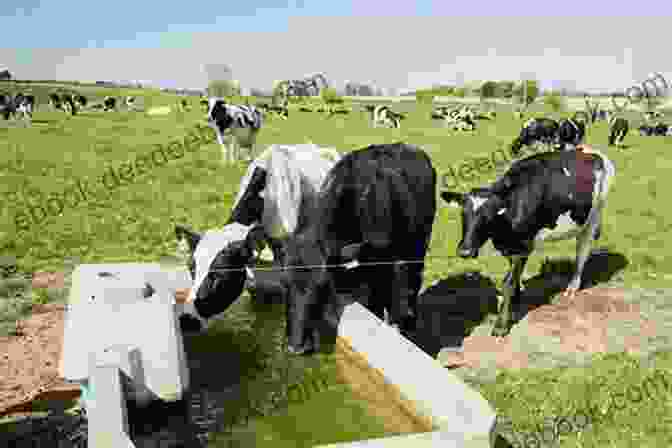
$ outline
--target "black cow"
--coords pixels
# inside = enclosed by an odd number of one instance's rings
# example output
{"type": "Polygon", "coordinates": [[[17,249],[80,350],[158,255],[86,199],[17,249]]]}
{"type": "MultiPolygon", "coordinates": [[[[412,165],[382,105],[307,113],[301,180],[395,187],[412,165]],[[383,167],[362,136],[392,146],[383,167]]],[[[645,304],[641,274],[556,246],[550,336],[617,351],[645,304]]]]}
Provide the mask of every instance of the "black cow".
{"type": "Polygon", "coordinates": [[[462,211],[462,236],[457,252],[462,258],[475,258],[485,243],[490,239],[498,252],[508,258],[511,268],[503,283],[503,303],[493,332],[494,336],[502,336],[509,332],[511,317],[510,308],[511,300],[520,297],[520,281],[528,258],[533,250],[547,242],[566,240],[576,236],[577,242],[576,270],[563,295],[573,296],[581,286],[582,273],[590,251],[592,242],[600,237],[602,211],[605,205],[610,185],[615,175],[614,165],[607,157],[596,151],[585,149],[581,151],[566,151],[537,154],[515,162],[507,172],[492,185],[473,190],[468,193],[441,192],[442,199],[450,204],[460,204],[462,211]]]}
{"type": "Polygon", "coordinates": [[[318,350],[321,336],[335,336],[345,303],[336,292],[350,282],[369,285],[368,308],[382,320],[387,309],[390,323],[406,331],[412,330],[415,324],[417,294],[421,286],[425,255],[429,246],[436,209],[436,172],[428,155],[422,149],[402,143],[374,145],[348,153],[331,170],[324,181],[316,207],[300,219],[302,224],[285,243],[286,268],[282,283],[288,292],[287,324],[288,350],[294,354],[309,353],[318,350]],[[345,262],[371,263],[348,271],[345,262]],[[412,263],[395,263],[402,260],[412,260],[412,263]],[[304,269],[295,266],[311,266],[304,269]]]}
{"type": "Polygon", "coordinates": [[[524,124],[519,136],[513,142],[511,146],[512,155],[518,155],[523,146],[530,146],[536,143],[552,144],[557,142],[559,125],[555,120],[547,118],[534,118],[529,120],[524,124]]]}
{"type": "Polygon", "coordinates": [[[623,140],[629,131],[629,123],[625,118],[613,116],[609,121],[610,129],[610,133],[608,141],[609,146],[613,146],[615,144],[618,146],[622,145],[623,140]]]}

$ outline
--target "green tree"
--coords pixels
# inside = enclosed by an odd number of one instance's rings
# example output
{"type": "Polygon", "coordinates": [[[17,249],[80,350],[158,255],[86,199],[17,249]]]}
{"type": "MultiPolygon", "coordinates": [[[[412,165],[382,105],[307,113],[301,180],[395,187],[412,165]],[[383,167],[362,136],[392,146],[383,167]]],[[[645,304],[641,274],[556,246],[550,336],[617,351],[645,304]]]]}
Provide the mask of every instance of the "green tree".
{"type": "Polygon", "coordinates": [[[521,103],[527,105],[532,104],[539,94],[539,90],[537,81],[533,80],[526,80],[517,85],[514,89],[513,94],[518,100],[521,103]]]}
{"type": "Polygon", "coordinates": [[[482,99],[490,98],[494,98],[496,93],[497,85],[497,83],[493,81],[487,81],[481,86],[480,91],[480,95],[482,99]]]}
{"type": "Polygon", "coordinates": [[[457,88],[453,91],[453,95],[462,98],[466,96],[466,89],[464,88],[457,88]]]}
{"type": "Polygon", "coordinates": [[[208,96],[213,96],[226,98],[240,95],[240,87],[237,82],[228,80],[214,80],[209,82],[207,90],[208,96]]]}

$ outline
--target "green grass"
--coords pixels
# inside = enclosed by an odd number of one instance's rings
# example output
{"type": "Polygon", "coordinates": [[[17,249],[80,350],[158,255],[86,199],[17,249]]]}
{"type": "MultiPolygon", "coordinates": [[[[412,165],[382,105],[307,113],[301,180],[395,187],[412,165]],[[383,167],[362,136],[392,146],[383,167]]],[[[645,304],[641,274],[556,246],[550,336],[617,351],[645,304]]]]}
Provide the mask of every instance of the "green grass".
{"type": "MultiPolygon", "coordinates": [[[[60,113],[37,111],[33,128],[0,129],[0,255],[15,255],[22,271],[59,270],[65,257],[78,256],[82,263],[154,261],[174,251],[173,224],[182,222],[200,230],[224,226],[244,168],[220,166],[221,152],[214,140],[180,159],[163,165],[98,199],[69,209],[17,234],[14,217],[29,202],[63,191],[79,179],[95,179],[111,165],[115,167],[187,133],[203,117],[196,107],[192,112],[150,118],[138,113],[86,113],[71,119],[60,113]]],[[[671,240],[672,214],[663,202],[672,183],[667,176],[672,162],[669,138],[643,138],[633,132],[626,138],[627,150],[606,148],[607,124],[601,123],[590,129],[587,142],[606,152],[616,165],[617,173],[604,218],[602,238],[598,245],[625,256],[629,263],[622,274],[626,286],[669,287],[672,282],[672,258],[666,245],[671,240]]],[[[312,142],[346,151],[376,143],[404,141],[425,147],[440,174],[475,156],[486,156],[516,136],[521,124],[498,105],[496,122],[481,122],[476,135],[450,135],[429,119],[431,105],[403,102],[392,106],[410,113],[401,130],[371,129],[364,113],[356,112],[326,120],[323,114],[295,113],[288,121],[270,120],[260,134],[258,144],[312,142]]],[[[500,377],[494,385],[480,387],[498,410],[522,424],[553,415],[565,415],[573,410],[571,399],[583,397],[582,389],[574,383],[588,384],[595,373],[589,369],[551,372],[556,381],[539,380],[535,372],[500,377]],[[543,400],[551,394],[564,400],[543,400]]],[[[424,284],[467,270],[479,270],[499,282],[508,267],[505,259],[494,256],[465,261],[453,258],[460,233],[460,221],[455,209],[440,207],[436,218],[424,284]]],[[[669,396],[665,405],[643,409],[634,408],[593,430],[588,446],[604,445],[606,435],[631,429],[631,434],[614,437],[614,446],[650,446],[666,437],[654,431],[655,421],[670,421],[669,396]]],[[[19,299],[0,299],[0,321],[9,332],[14,321],[28,312],[34,299],[28,289],[2,287],[0,295],[7,297],[19,290],[19,299]]],[[[262,419],[257,427],[259,440],[268,435],[276,447],[298,438],[314,444],[313,435],[293,433],[285,428],[294,417],[290,415],[262,419]]],[[[637,383],[643,371],[630,360],[618,358],[597,362],[590,368],[602,372],[611,368],[632,369],[612,375],[617,384],[637,383]]],[[[314,415],[317,408],[353,411],[356,406],[340,405],[338,387],[313,404],[295,410],[302,415],[314,415]]],[[[369,437],[380,429],[374,421],[352,431],[344,426],[331,435],[339,440],[369,437]]],[[[568,240],[546,251],[547,258],[574,258],[576,245],[568,240]]],[[[148,90],[145,107],[175,104],[176,97],[148,90]]],[[[491,181],[498,175],[493,170],[460,185],[461,190],[491,181]]],[[[100,97],[111,94],[128,94],[132,91],[83,87],[77,90],[100,97]]],[[[531,258],[527,272],[537,273],[545,256],[531,258]]],[[[671,369],[669,354],[662,354],[659,361],[663,369],[671,369]]],[[[250,360],[271,359],[263,350],[250,355],[250,360]]],[[[534,114],[548,114],[541,105],[533,106],[534,114]]],[[[45,95],[51,87],[30,85],[45,95]]],[[[228,316],[223,325],[240,330],[228,316]]],[[[248,311],[240,311],[247,321],[256,322],[248,311]]],[[[241,334],[234,332],[228,337],[232,344],[241,334]]],[[[221,340],[211,340],[212,346],[221,350],[221,340]]]]}

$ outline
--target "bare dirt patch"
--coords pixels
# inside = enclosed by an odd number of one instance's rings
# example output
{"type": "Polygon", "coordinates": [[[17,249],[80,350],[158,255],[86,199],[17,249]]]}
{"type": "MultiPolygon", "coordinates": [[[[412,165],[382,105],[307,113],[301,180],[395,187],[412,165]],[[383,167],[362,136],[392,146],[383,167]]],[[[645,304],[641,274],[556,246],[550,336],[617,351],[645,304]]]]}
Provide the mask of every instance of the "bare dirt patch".
{"type": "MultiPolygon", "coordinates": [[[[554,303],[542,305],[532,310],[519,322],[515,324],[509,335],[500,339],[490,336],[486,331],[476,331],[463,340],[462,352],[442,351],[439,357],[440,362],[451,369],[456,367],[515,369],[538,367],[534,362],[540,353],[545,354],[546,358],[570,356],[577,361],[595,354],[626,351],[630,354],[638,354],[649,345],[649,340],[659,334],[660,327],[643,313],[640,305],[631,301],[632,293],[624,289],[599,287],[580,291],[573,299],[562,297],[554,303]],[[637,329],[631,332],[620,331],[627,327],[637,329]]],[[[551,362],[544,367],[552,367],[551,362]]]]}

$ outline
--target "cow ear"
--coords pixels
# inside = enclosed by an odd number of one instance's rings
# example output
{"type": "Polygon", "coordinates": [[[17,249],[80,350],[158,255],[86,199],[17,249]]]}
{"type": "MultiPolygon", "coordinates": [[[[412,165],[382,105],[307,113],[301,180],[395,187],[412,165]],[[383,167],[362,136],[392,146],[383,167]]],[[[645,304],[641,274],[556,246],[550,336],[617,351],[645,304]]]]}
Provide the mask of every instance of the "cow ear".
{"type": "Polygon", "coordinates": [[[348,261],[352,261],[357,259],[360,254],[363,247],[365,243],[357,243],[353,244],[350,244],[343,247],[340,254],[342,259],[347,262],[348,261]]]}
{"type": "Polygon", "coordinates": [[[202,237],[203,236],[185,227],[180,225],[175,225],[175,231],[176,237],[178,241],[185,240],[189,246],[190,251],[193,253],[195,250],[202,237]]]}
{"type": "Polygon", "coordinates": [[[463,193],[444,191],[440,195],[443,200],[450,205],[455,206],[462,206],[465,201],[465,197],[463,193]]]}

